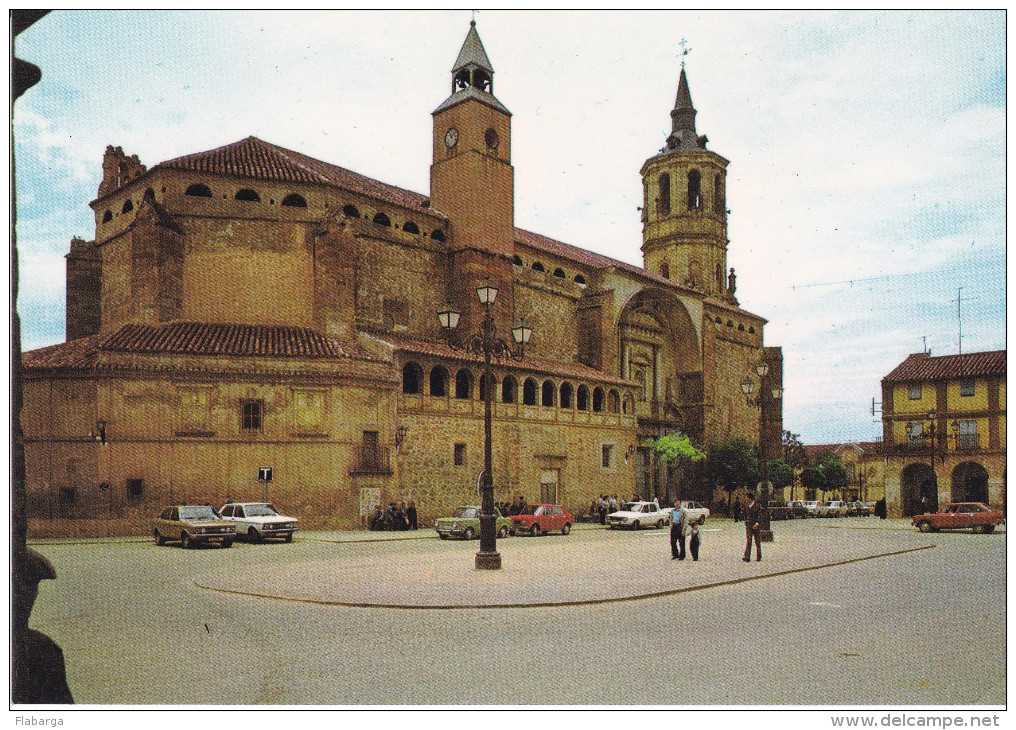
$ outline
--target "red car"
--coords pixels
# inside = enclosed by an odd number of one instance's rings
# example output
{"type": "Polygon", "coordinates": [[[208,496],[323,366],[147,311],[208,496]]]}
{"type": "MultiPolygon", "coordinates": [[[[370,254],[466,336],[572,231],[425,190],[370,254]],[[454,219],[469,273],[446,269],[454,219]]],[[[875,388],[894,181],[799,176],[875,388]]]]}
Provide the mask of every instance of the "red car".
{"type": "Polygon", "coordinates": [[[574,519],[571,513],[560,505],[544,504],[528,505],[521,514],[510,516],[515,526],[511,534],[529,534],[533,536],[537,536],[551,531],[560,530],[563,535],[569,534],[574,519]]]}
{"type": "Polygon", "coordinates": [[[922,532],[932,532],[944,529],[960,529],[971,528],[973,532],[986,534],[993,532],[996,526],[1004,522],[1004,516],[1002,512],[992,510],[982,503],[975,502],[949,503],[936,513],[928,513],[913,516],[912,523],[922,532]]]}

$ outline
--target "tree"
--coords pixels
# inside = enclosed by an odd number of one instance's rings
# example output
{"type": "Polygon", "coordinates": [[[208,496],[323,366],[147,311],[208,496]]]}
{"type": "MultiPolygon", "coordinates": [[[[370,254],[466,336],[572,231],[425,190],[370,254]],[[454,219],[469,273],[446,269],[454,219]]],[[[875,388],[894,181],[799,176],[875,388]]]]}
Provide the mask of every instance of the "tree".
{"type": "Polygon", "coordinates": [[[826,488],[826,479],[823,468],[820,464],[806,466],[801,473],[801,483],[807,489],[819,491],[824,491],[826,488]]]}
{"type": "MultiPolygon", "coordinates": [[[[663,459],[666,463],[677,467],[675,480],[680,484],[684,465],[689,462],[697,462],[706,458],[706,454],[693,445],[689,437],[681,433],[675,433],[662,436],[658,439],[648,438],[643,442],[643,446],[648,447],[654,458],[663,459]]],[[[672,501],[673,497],[668,491],[667,500],[672,501]]]]}
{"type": "Polygon", "coordinates": [[[730,440],[711,444],[707,450],[706,477],[714,486],[719,486],[728,492],[728,507],[733,493],[738,487],[745,486],[754,487],[758,480],[759,464],[755,446],[744,439],[735,438],[730,440]]]}
{"type": "Polygon", "coordinates": [[[800,439],[800,435],[793,433],[788,430],[783,430],[782,435],[783,461],[791,467],[792,473],[792,479],[790,483],[791,489],[791,499],[795,499],[794,490],[794,485],[798,476],[809,462],[809,458],[804,446],[800,439]]]}
{"type": "Polygon", "coordinates": [[[794,477],[794,471],[790,464],[781,460],[776,460],[768,463],[767,474],[770,481],[775,489],[782,489],[792,484],[794,477]]]}
{"type": "Polygon", "coordinates": [[[823,458],[820,463],[823,470],[826,482],[826,490],[831,492],[841,490],[848,484],[848,475],[840,457],[835,455],[828,455],[823,458]]]}

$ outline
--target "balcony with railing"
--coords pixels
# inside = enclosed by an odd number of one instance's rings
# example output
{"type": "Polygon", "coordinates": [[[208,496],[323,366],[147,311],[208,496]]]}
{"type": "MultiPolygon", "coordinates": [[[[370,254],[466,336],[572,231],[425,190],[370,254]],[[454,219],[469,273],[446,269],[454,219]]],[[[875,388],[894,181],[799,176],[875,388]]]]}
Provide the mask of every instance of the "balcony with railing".
{"type": "Polygon", "coordinates": [[[392,475],[390,452],[390,447],[384,446],[360,446],[355,449],[353,467],[350,472],[350,476],[388,476],[392,475]]]}

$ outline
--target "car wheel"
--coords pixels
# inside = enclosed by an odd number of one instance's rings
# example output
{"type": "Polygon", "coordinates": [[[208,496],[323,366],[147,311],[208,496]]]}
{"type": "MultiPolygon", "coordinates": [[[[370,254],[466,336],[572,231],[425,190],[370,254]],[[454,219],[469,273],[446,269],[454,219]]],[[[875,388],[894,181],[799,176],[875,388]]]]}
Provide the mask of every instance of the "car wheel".
{"type": "Polygon", "coordinates": [[[501,526],[496,534],[499,539],[504,539],[508,534],[508,530],[505,526],[501,526]]]}
{"type": "Polygon", "coordinates": [[[293,532],[292,534],[291,532],[286,534],[284,539],[286,543],[291,543],[293,540],[293,532]]]}
{"type": "Polygon", "coordinates": [[[994,532],[995,526],[993,525],[985,525],[982,529],[982,534],[990,534],[994,532]]]}
{"type": "Polygon", "coordinates": [[[192,543],[190,536],[186,531],[183,531],[181,537],[181,545],[183,549],[188,549],[191,547],[192,543]]]}
{"type": "Polygon", "coordinates": [[[446,540],[448,536],[445,534],[439,534],[440,539],[445,540],[446,540]]]}
{"type": "Polygon", "coordinates": [[[920,532],[924,533],[928,533],[933,531],[933,529],[930,522],[926,520],[923,520],[918,523],[918,528],[920,532]]]}
{"type": "Polygon", "coordinates": [[[655,524],[656,529],[662,529],[664,526],[664,522],[665,521],[661,520],[655,524]]]}
{"type": "Polygon", "coordinates": [[[475,533],[472,528],[466,528],[464,535],[464,539],[468,541],[473,539],[475,533]]]}
{"type": "Polygon", "coordinates": [[[571,529],[571,525],[570,523],[566,523],[562,528],[562,533],[563,535],[567,535],[570,533],[571,529]]]}
{"type": "Polygon", "coordinates": [[[541,532],[540,526],[538,524],[534,524],[531,528],[530,532],[533,537],[537,537],[540,536],[541,532]]]}
{"type": "Polygon", "coordinates": [[[160,533],[157,529],[154,532],[154,536],[155,542],[157,546],[162,546],[166,544],[166,540],[160,533]]]}
{"type": "Polygon", "coordinates": [[[260,543],[262,538],[259,532],[254,527],[250,527],[247,533],[248,540],[252,543],[260,543]]]}
{"type": "Polygon", "coordinates": [[[222,548],[231,548],[233,542],[232,538],[227,540],[223,540],[221,544],[222,548]]]}
{"type": "Polygon", "coordinates": [[[632,529],[637,531],[640,530],[640,525],[639,521],[635,520],[633,524],[632,529]]]}

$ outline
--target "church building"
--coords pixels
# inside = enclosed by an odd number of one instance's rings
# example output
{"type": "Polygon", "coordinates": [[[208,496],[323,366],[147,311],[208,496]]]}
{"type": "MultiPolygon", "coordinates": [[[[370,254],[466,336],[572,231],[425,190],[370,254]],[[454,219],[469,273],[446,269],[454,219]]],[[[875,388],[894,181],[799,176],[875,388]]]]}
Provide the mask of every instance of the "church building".
{"type": "Polygon", "coordinates": [[[379,502],[414,499],[424,525],[457,505],[475,503],[484,452],[484,397],[493,395],[493,477],[496,501],[522,493],[529,502],[554,501],[582,514],[599,494],[681,497],[674,471],[655,463],[643,441],[669,432],[686,432],[699,447],[738,436],[759,444],[772,459],[780,453],[782,350],[763,346],[764,319],[739,307],[727,259],[726,159],[711,150],[697,128],[688,79],[682,66],[669,136],[643,166],[643,268],[515,227],[511,112],[495,95],[495,74],[473,22],[451,71],[449,95],[433,110],[433,152],[428,193],[408,191],[254,137],[147,167],[118,147],[107,148],[94,210],[95,240],[72,239],[67,259],[66,343],[23,354],[28,521],[36,534],[72,523],[85,532],[142,527],[163,505],[268,499],[309,526],[355,526],[379,502]],[[457,347],[437,318],[449,305],[461,314],[455,338],[477,332],[485,313],[475,290],[486,282],[499,290],[491,307],[497,334],[508,340],[520,321],[533,330],[522,360],[497,359],[489,382],[481,358],[457,347]],[[259,467],[272,467],[272,482],[258,481],[259,467]]]}

